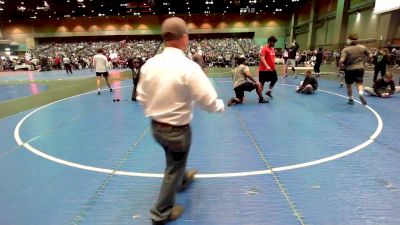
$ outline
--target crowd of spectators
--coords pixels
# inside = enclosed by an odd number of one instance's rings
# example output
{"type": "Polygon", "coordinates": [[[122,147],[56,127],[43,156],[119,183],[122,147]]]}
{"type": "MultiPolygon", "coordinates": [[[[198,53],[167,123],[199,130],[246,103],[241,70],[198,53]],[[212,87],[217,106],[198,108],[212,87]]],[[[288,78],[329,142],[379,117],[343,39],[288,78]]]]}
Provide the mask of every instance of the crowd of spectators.
{"type": "MultiPolygon", "coordinates": [[[[92,57],[95,55],[98,48],[103,48],[108,59],[110,68],[126,68],[130,58],[136,57],[140,57],[143,62],[152,57],[162,49],[161,40],[124,40],[122,41],[105,41],[57,43],[53,42],[47,43],[38,43],[35,48],[29,50],[27,54],[29,57],[22,58],[14,57],[2,57],[0,61],[0,71],[21,69],[46,71],[51,70],[63,69],[63,62],[65,58],[68,58],[74,70],[79,69],[92,68],[92,57]]],[[[187,51],[190,58],[192,52],[196,52],[203,56],[204,62],[206,67],[234,67],[236,58],[240,56],[245,56],[248,66],[259,65],[259,52],[261,47],[253,38],[220,38],[208,39],[191,39],[187,51]]],[[[296,58],[297,65],[312,66],[315,61],[316,51],[307,50],[303,50],[301,45],[300,49],[297,53],[296,58]]],[[[341,51],[339,50],[334,51],[326,48],[323,52],[323,63],[328,64],[334,64],[339,60],[341,51]]],[[[388,67],[400,67],[400,48],[390,48],[388,58],[389,60],[388,67]]],[[[276,64],[284,64],[288,56],[288,51],[284,48],[282,49],[276,48],[276,64]]],[[[374,55],[379,49],[371,49],[374,55]]],[[[373,66],[372,58],[367,64],[373,66]]]]}
{"type": "Polygon", "coordinates": [[[87,42],[57,43],[53,42],[49,43],[38,43],[35,48],[29,50],[28,53],[29,57],[22,58],[14,57],[12,60],[9,56],[0,62],[0,70],[13,70],[16,66],[24,64],[29,65],[34,68],[42,71],[59,70],[63,68],[63,61],[68,58],[74,70],[92,68],[92,59],[95,54],[97,49],[102,48],[105,52],[108,59],[110,68],[126,68],[128,59],[135,57],[139,57],[145,60],[155,55],[161,43],[161,40],[138,40],[124,41],[109,41],[87,42]]]}
{"type": "Polygon", "coordinates": [[[189,47],[190,49],[194,49],[200,52],[204,59],[204,61],[207,67],[224,67],[228,66],[231,67],[235,66],[235,59],[239,56],[243,54],[243,51],[238,44],[237,39],[229,38],[225,38],[221,39],[210,39],[194,40],[190,40],[189,47]]]}

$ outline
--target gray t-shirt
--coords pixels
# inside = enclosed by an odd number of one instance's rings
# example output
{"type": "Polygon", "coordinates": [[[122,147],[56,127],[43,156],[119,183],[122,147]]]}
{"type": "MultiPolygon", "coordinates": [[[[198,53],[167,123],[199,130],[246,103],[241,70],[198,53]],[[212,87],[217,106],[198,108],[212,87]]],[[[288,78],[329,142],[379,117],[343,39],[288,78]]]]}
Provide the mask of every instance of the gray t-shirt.
{"type": "Polygon", "coordinates": [[[246,82],[247,82],[247,76],[244,74],[249,71],[249,67],[245,65],[241,64],[235,68],[233,72],[233,76],[234,88],[235,88],[246,82]]]}
{"type": "Polygon", "coordinates": [[[341,57],[340,61],[341,61],[345,64],[346,68],[346,70],[354,70],[363,69],[365,68],[364,64],[367,59],[371,53],[365,46],[357,44],[358,45],[352,45],[347,47],[342,50],[341,57]]]}

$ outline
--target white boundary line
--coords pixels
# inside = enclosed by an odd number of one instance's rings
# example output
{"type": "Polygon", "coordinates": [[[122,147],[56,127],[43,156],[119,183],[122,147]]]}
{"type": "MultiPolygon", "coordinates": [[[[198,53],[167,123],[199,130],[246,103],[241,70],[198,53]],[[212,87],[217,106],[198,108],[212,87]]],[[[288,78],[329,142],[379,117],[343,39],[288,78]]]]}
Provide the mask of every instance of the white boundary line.
{"type": "MultiPolygon", "coordinates": [[[[374,142],[381,132],[383,128],[383,121],[379,114],[369,106],[364,106],[374,114],[377,120],[378,124],[377,128],[373,134],[368,139],[368,140],[357,146],[338,154],[317,160],[303,163],[280,167],[273,168],[270,170],[263,170],[243,172],[224,173],[204,174],[200,174],[196,175],[196,178],[213,178],[232,177],[253,176],[255,175],[270,174],[272,170],[273,172],[297,169],[311,166],[335,160],[359,151],[374,142]]],[[[118,175],[142,177],[146,177],[159,178],[163,177],[163,174],[151,173],[143,173],[124,171],[118,171],[102,168],[89,166],[76,163],[57,158],[42,152],[21,140],[19,133],[20,133],[20,129],[24,121],[32,115],[42,109],[62,101],[88,94],[97,92],[95,91],[81,94],[56,101],[43,106],[31,112],[19,121],[14,130],[14,138],[19,146],[24,146],[26,149],[39,156],[54,162],[68,166],[90,171],[105,173],[113,173],[118,175]]],[[[323,92],[345,98],[347,97],[330,91],[318,90],[319,92],[323,92]]],[[[123,86],[118,88],[132,87],[132,85],[128,86],[123,86]]],[[[279,85],[294,86],[296,85],[279,84],[279,85]]],[[[361,104],[359,101],[355,100],[357,103],[361,104]]]]}

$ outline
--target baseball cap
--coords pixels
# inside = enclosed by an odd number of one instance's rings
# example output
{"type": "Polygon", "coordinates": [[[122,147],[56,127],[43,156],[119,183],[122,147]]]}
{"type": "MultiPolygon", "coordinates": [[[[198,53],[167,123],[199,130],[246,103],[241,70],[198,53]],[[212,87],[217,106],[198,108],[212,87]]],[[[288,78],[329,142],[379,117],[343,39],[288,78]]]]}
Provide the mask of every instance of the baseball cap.
{"type": "Polygon", "coordinates": [[[178,39],[184,34],[185,34],[189,33],[188,28],[186,22],[182,19],[178,17],[171,17],[166,19],[165,19],[161,25],[161,29],[162,37],[166,40],[174,40],[178,39]]]}

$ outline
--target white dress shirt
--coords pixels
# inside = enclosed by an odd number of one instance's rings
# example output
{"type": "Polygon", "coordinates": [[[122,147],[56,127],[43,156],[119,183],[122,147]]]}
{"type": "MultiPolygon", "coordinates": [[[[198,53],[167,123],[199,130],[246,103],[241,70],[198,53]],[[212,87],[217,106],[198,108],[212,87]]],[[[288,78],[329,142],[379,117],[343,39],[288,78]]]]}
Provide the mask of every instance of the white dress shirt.
{"type": "Polygon", "coordinates": [[[159,122],[177,126],[189,124],[192,119],[193,103],[197,104],[202,108],[210,112],[221,112],[225,109],[223,101],[217,98],[217,94],[210,81],[204,73],[200,66],[185,56],[182,50],[170,47],[166,47],[162,53],[151,58],[142,66],[141,71],[140,79],[137,90],[137,98],[143,106],[145,115],[159,122]]]}
{"type": "Polygon", "coordinates": [[[96,54],[93,58],[93,65],[94,67],[96,72],[108,72],[108,62],[107,57],[102,54],[96,54]]]}

